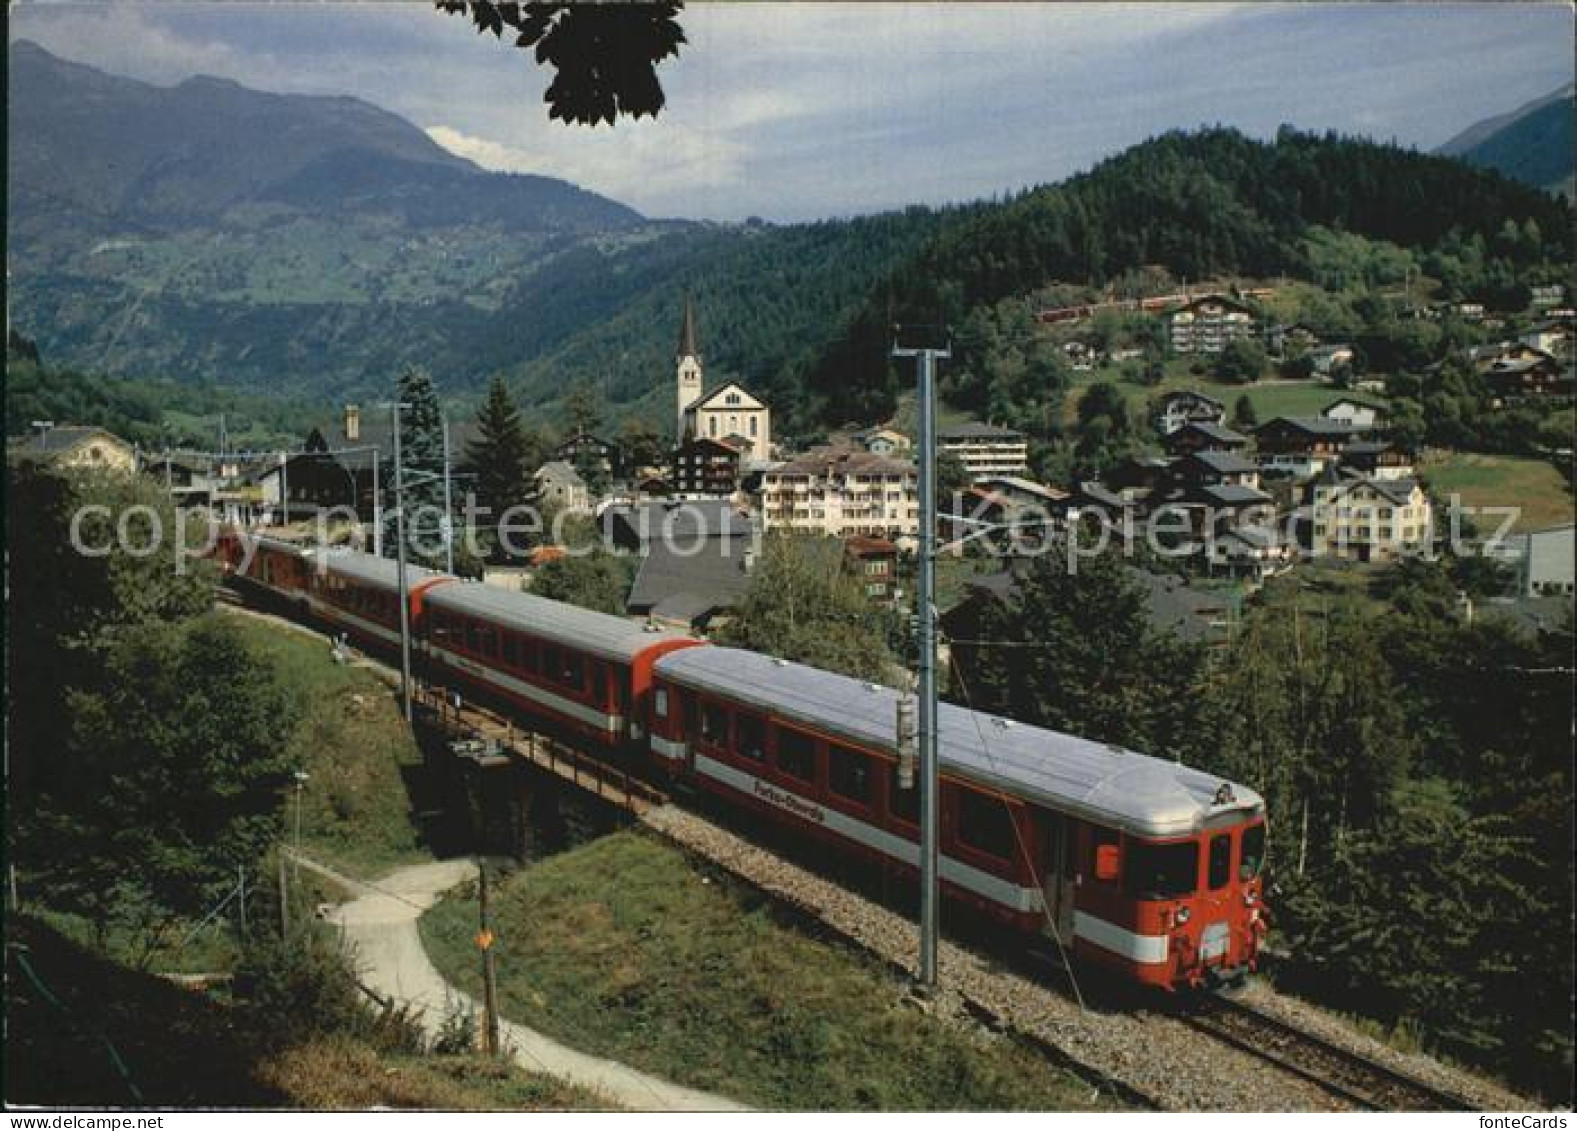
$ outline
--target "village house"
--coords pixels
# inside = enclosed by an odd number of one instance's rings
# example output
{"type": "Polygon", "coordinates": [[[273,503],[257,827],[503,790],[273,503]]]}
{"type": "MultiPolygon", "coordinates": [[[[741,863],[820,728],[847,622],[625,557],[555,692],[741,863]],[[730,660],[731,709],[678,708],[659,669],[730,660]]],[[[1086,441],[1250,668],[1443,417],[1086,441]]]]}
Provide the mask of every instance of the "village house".
{"type": "Polygon", "coordinates": [[[867,450],[877,455],[890,456],[910,449],[912,444],[908,436],[892,428],[879,426],[862,430],[854,433],[852,438],[867,450]]]}
{"type": "Polygon", "coordinates": [[[894,605],[898,599],[897,576],[898,549],[895,543],[887,539],[853,536],[844,540],[845,566],[859,580],[867,597],[874,603],[882,605],[894,605]]]}
{"type": "Polygon", "coordinates": [[[1016,475],[1027,471],[1028,445],[1025,435],[1014,430],[983,423],[970,423],[937,430],[938,452],[952,455],[960,461],[972,478],[996,474],[1016,475]]]}
{"type": "Polygon", "coordinates": [[[1570,322],[1565,320],[1551,320],[1533,325],[1518,338],[1519,343],[1532,349],[1549,355],[1559,361],[1571,361],[1577,352],[1574,348],[1574,329],[1570,322]]]}
{"type": "Polygon", "coordinates": [[[723,499],[649,503],[638,506],[612,508],[601,517],[605,540],[611,546],[640,555],[640,563],[626,602],[625,612],[668,626],[701,631],[713,627],[746,595],[752,563],[753,529],[749,518],[723,499]]]}
{"type": "Polygon", "coordinates": [[[1320,410],[1320,415],[1326,419],[1360,430],[1371,430],[1384,427],[1390,414],[1384,406],[1354,397],[1348,396],[1333,401],[1320,410]]]}
{"type": "Polygon", "coordinates": [[[137,471],[137,455],[132,445],[105,429],[94,426],[63,425],[42,429],[7,444],[7,461],[35,460],[63,467],[107,470],[130,475],[137,471]]]}
{"type": "Polygon", "coordinates": [[[1246,448],[1249,442],[1248,437],[1219,423],[1190,422],[1165,435],[1163,444],[1169,455],[1180,456],[1202,451],[1234,451],[1246,448]]]}
{"type": "Polygon", "coordinates": [[[729,497],[739,490],[741,454],[737,448],[725,442],[702,437],[694,437],[679,445],[673,453],[672,471],[669,483],[672,493],[682,498],[729,497]]]}
{"type": "Polygon", "coordinates": [[[597,466],[610,477],[617,477],[623,474],[622,455],[618,445],[586,431],[577,431],[557,445],[551,452],[551,460],[565,463],[577,468],[597,466]]]}
{"type": "Polygon", "coordinates": [[[540,487],[541,505],[571,512],[585,512],[590,510],[592,501],[587,484],[574,466],[562,460],[554,460],[546,463],[534,474],[540,487]]]}
{"type": "Polygon", "coordinates": [[[1169,469],[1170,474],[1179,481],[1206,486],[1230,485],[1258,489],[1260,484],[1260,471],[1257,463],[1236,452],[1231,451],[1203,450],[1191,453],[1176,460],[1169,469]]]}
{"type": "Polygon", "coordinates": [[[1432,505],[1417,479],[1371,479],[1331,465],[1310,485],[1310,553],[1318,557],[1330,556],[1363,561],[1381,561],[1424,550],[1431,544],[1433,520],[1432,505]]]}
{"type": "Polygon", "coordinates": [[[1371,440],[1356,440],[1348,444],[1342,455],[1341,466],[1359,473],[1367,478],[1396,480],[1412,478],[1416,471],[1416,460],[1412,454],[1387,441],[1371,440]]]}
{"type": "Polygon", "coordinates": [[[1342,343],[1333,343],[1316,347],[1308,352],[1308,356],[1312,374],[1318,377],[1331,377],[1344,369],[1351,369],[1355,356],[1353,348],[1349,345],[1342,343]]]}
{"type": "Polygon", "coordinates": [[[1254,432],[1262,473],[1275,473],[1302,480],[1314,477],[1336,462],[1350,443],[1357,438],[1358,432],[1352,425],[1321,417],[1276,417],[1262,425],[1254,432]]]}
{"type": "Polygon", "coordinates": [[[1307,325],[1299,323],[1290,325],[1274,325],[1265,331],[1264,339],[1268,352],[1274,357],[1282,359],[1294,358],[1306,355],[1322,344],[1319,335],[1307,325]]]}
{"type": "Polygon", "coordinates": [[[1158,430],[1163,436],[1168,436],[1189,423],[1223,425],[1226,419],[1226,407],[1222,402],[1198,392],[1189,390],[1177,390],[1165,394],[1158,399],[1155,423],[1158,430]]]}
{"type": "Polygon", "coordinates": [[[1538,398],[1572,395],[1574,384],[1572,370],[1543,350],[1531,350],[1516,356],[1504,356],[1479,371],[1501,401],[1515,401],[1531,397],[1538,398]]]}
{"type": "Polygon", "coordinates": [[[763,472],[761,490],[764,529],[790,529],[841,537],[861,535],[894,539],[918,536],[919,520],[916,467],[911,461],[880,456],[864,451],[824,448],[812,451],[763,472]]]}
{"type": "Polygon", "coordinates": [[[1206,295],[1192,300],[1168,315],[1169,340],[1173,351],[1178,354],[1216,354],[1222,352],[1229,342],[1254,337],[1257,332],[1257,321],[1252,310],[1241,303],[1222,295],[1206,295]]]}

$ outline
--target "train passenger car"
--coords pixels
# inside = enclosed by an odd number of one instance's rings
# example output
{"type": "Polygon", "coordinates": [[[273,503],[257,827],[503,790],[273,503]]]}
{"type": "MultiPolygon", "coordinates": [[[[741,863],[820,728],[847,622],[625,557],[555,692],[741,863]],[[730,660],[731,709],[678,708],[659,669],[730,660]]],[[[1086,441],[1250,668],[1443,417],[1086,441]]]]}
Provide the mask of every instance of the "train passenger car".
{"type": "Polygon", "coordinates": [[[607,750],[643,742],[653,664],[659,656],[701,643],[682,633],[652,630],[634,621],[526,594],[469,582],[461,582],[432,590],[421,622],[422,645],[430,680],[460,684],[492,696],[532,716],[549,721],[607,750]]]}
{"type": "MultiPolygon", "coordinates": [[[[1020,931],[1052,934],[1076,955],[1138,981],[1173,989],[1231,977],[1254,966],[1261,934],[1258,871],[1264,848],[1264,802],[1247,789],[1159,759],[944,704],[940,712],[939,874],[944,894],[1020,931]]],[[[651,703],[651,753],[705,789],[914,876],[918,868],[918,790],[899,788],[895,743],[897,692],[808,667],[734,649],[708,647],[659,658],[651,703]]]]}
{"type": "MultiPolygon", "coordinates": [[[[359,645],[387,651],[400,648],[399,570],[396,561],[348,549],[315,550],[309,605],[312,614],[330,626],[345,632],[359,645]]],[[[417,639],[418,627],[430,591],[457,582],[449,575],[410,565],[406,567],[409,623],[413,641],[417,639]]]]}
{"type": "Polygon", "coordinates": [[[298,613],[308,610],[313,568],[312,549],[299,544],[242,531],[225,534],[217,542],[214,554],[223,569],[237,586],[268,595],[282,602],[298,613]]]}

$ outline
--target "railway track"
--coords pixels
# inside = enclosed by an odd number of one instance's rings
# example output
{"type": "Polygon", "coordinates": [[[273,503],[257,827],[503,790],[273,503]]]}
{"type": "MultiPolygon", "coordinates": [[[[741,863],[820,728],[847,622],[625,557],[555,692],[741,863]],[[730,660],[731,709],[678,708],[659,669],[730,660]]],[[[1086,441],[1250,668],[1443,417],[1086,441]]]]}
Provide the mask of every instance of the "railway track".
{"type": "Polygon", "coordinates": [[[1327,1091],[1336,1099],[1360,1110],[1398,1112],[1480,1110],[1476,1103],[1413,1078],[1244,1003],[1217,994],[1198,1000],[1193,1010],[1177,1014],[1185,1024],[1221,1042],[1256,1057],[1327,1091]]]}

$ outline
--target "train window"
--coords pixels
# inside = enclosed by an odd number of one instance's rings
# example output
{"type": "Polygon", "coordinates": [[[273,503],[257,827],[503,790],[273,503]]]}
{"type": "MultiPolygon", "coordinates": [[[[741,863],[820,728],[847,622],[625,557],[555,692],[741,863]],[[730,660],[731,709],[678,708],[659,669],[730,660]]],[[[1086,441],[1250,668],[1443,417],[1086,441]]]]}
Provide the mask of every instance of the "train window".
{"type": "Polygon", "coordinates": [[[765,723],[759,717],[741,713],[736,716],[736,738],[735,751],[742,757],[759,762],[765,760],[765,723]]]}
{"type": "Polygon", "coordinates": [[[1208,860],[1208,886],[1210,890],[1216,890],[1226,886],[1231,877],[1231,833],[1223,833],[1213,837],[1210,842],[1208,860]]]}
{"type": "Polygon", "coordinates": [[[501,633],[502,642],[501,653],[503,663],[509,667],[516,667],[518,663],[518,642],[516,636],[511,633],[501,633]]]}
{"type": "Polygon", "coordinates": [[[478,623],[467,619],[464,623],[465,646],[468,651],[475,652],[480,652],[480,631],[478,623]]]}
{"type": "Polygon", "coordinates": [[[871,799],[871,781],[870,762],[865,756],[853,750],[834,744],[828,744],[828,784],[832,792],[840,796],[862,804],[868,804],[871,799]]]}
{"type": "Polygon", "coordinates": [[[1199,870],[1199,847],[1196,841],[1161,844],[1134,841],[1129,844],[1124,870],[1126,893],[1134,899],[1167,899],[1193,893],[1198,888],[1199,870]]]}
{"type": "Polygon", "coordinates": [[[715,745],[726,744],[728,723],[726,710],[719,704],[705,700],[701,706],[699,737],[705,741],[715,745]]]}
{"type": "Polygon", "coordinates": [[[1266,827],[1264,822],[1247,827],[1242,833],[1240,879],[1246,881],[1253,879],[1258,875],[1264,861],[1266,840],[1266,827]]]}
{"type": "Polygon", "coordinates": [[[592,684],[592,693],[594,701],[599,705],[607,703],[607,669],[601,662],[593,662],[591,666],[592,684]]]}
{"type": "Polygon", "coordinates": [[[654,712],[657,717],[662,718],[668,718],[668,691],[663,688],[657,688],[654,693],[654,712]]]}
{"type": "Polygon", "coordinates": [[[1002,799],[964,788],[958,792],[959,801],[956,830],[958,840],[964,845],[996,857],[1007,859],[1013,855],[1014,833],[1010,811],[1002,799]]]}
{"type": "Polygon", "coordinates": [[[900,784],[898,767],[893,765],[888,781],[888,811],[890,816],[911,824],[918,823],[919,794],[918,782],[904,789],[900,784]]]}
{"type": "Polygon", "coordinates": [[[580,654],[566,649],[561,654],[560,679],[570,689],[581,690],[584,685],[584,659],[580,654]]]}
{"type": "Polygon", "coordinates": [[[559,675],[560,665],[560,656],[558,647],[553,645],[543,645],[541,651],[541,674],[548,679],[557,680],[559,675]]]}
{"type": "Polygon", "coordinates": [[[805,782],[814,782],[816,775],[814,740],[808,735],[780,726],[777,731],[777,748],[776,763],[779,770],[788,775],[805,782]]]}
{"type": "Polygon", "coordinates": [[[529,638],[521,637],[519,641],[519,660],[518,665],[521,670],[534,673],[539,671],[537,644],[529,638]]]}
{"type": "Polygon", "coordinates": [[[485,624],[479,625],[478,636],[479,649],[482,655],[492,657],[497,654],[496,639],[497,631],[493,626],[485,624]]]}

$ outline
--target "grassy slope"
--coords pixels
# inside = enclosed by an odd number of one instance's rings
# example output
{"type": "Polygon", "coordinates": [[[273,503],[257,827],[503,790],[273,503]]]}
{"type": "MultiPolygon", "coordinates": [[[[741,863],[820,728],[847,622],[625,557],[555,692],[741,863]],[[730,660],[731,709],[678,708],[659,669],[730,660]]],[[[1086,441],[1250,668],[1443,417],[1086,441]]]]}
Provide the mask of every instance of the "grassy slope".
{"type": "Polygon", "coordinates": [[[592,1097],[553,1079],[459,1057],[417,1057],[387,1051],[347,1037],[312,1037],[291,1041],[237,1009],[157,977],[108,962],[30,918],[13,916],[7,924],[5,1102],[71,1106],[138,1106],[128,1076],[147,1104],[181,1106],[252,1106],[327,1109],[406,1108],[555,1110],[593,1106],[592,1097]],[[60,1007],[41,992],[16,959],[19,952],[60,1007]],[[126,1068],[124,1076],[115,1066],[106,1039],[126,1068]]]}
{"type": "MultiPolygon", "coordinates": [[[[578,1047],[617,1058],[668,1078],[771,1108],[879,1109],[1082,1108],[1091,1104],[1089,1089],[1007,1038],[981,1038],[903,1005],[901,984],[873,961],[778,925],[769,908],[702,875],[677,851],[641,833],[616,834],[521,871],[499,886],[495,904],[500,989],[505,1013],[561,1037],[578,1047]]],[[[474,899],[451,897],[422,918],[427,949],[450,978],[478,993],[474,899]]]]}
{"type": "MultiPolygon", "coordinates": [[[[1440,496],[1459,494],[1464,504],[1470,506],[1516,506],[1522,508],[1515,530],[1535,530],[1573,520],[1574,512],[1572,494],[1558,470],[1547,461],[1457,452],[1450,452],[1430,459],[1421,470],[1432,488],[1440,496]]],[[[1478,523],[1487,535],[1501,520],[1486,518],[1478,523]]]]}
{"type": "MultiPolygon", "coordinates": [[[[403,864],[416,863],[432,858],[422,842],[413,811],[424,807],[427,782],[419,751],[399,715],[397,704],[388,687],[365,669],[334,664],[327,642],[263,622],[236,616],[238,627],[256,647],[276,662],[293,695],[304,704],[303,715],[287,740],[291,752],[310,776],[302,794],[302,844],[307,855],[354,875],[371,876],[403,864]]],[[[286,809],[287,829],[293,834],[296,814],[293,796],[286,809]]]]}

